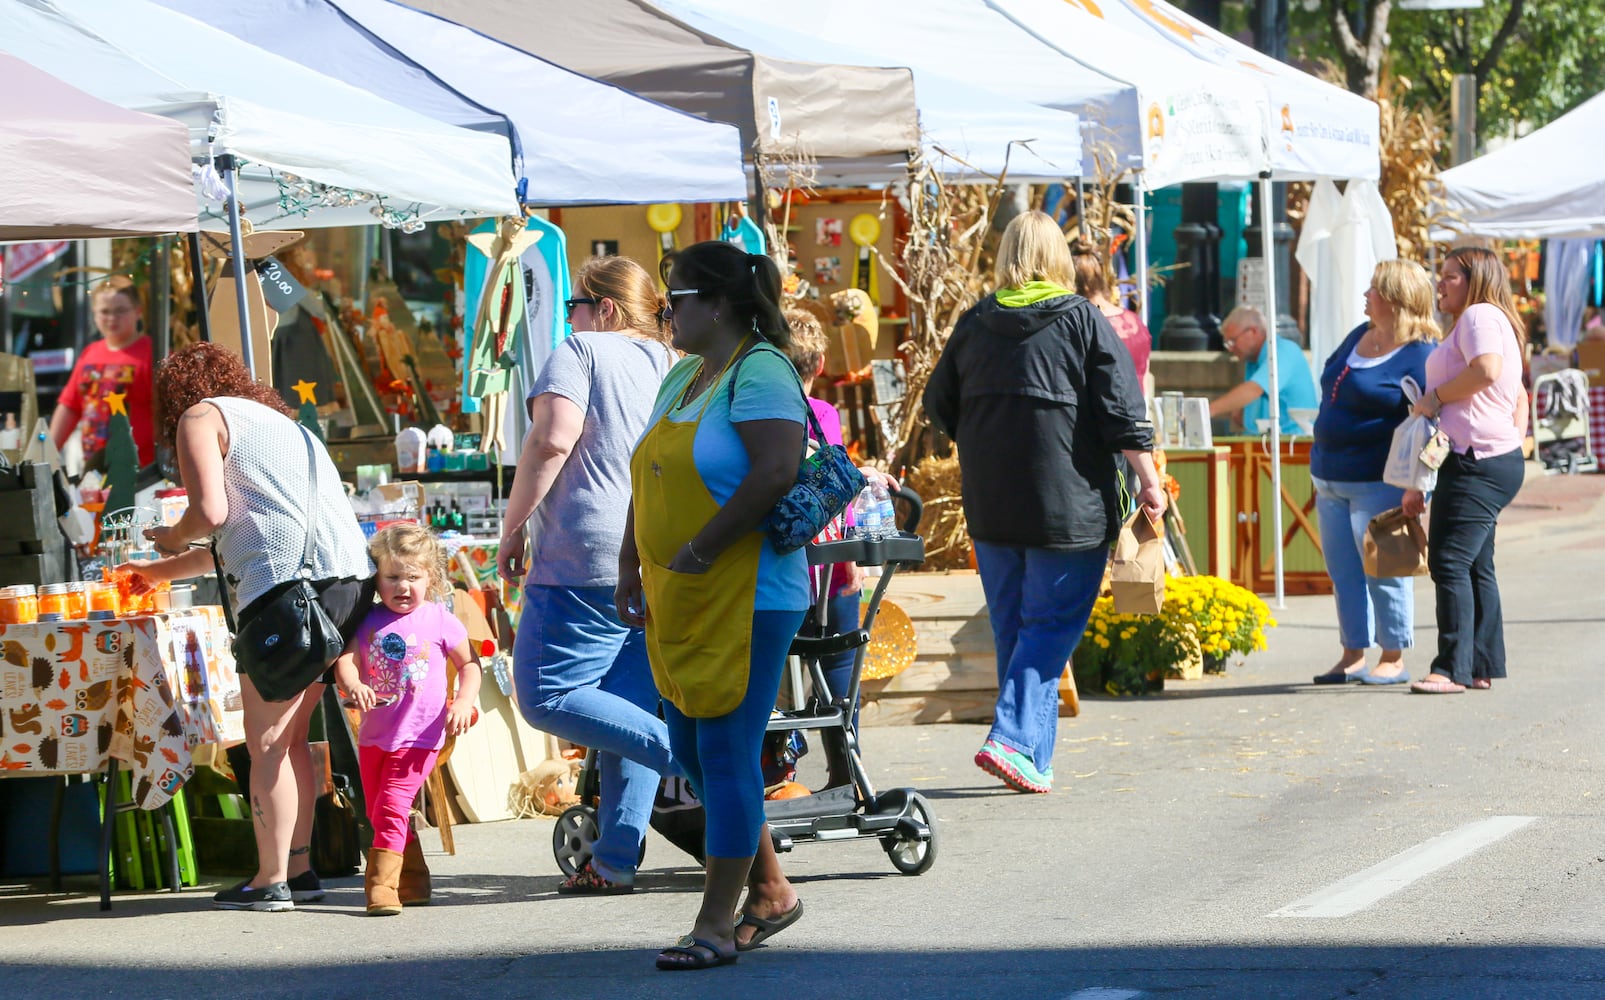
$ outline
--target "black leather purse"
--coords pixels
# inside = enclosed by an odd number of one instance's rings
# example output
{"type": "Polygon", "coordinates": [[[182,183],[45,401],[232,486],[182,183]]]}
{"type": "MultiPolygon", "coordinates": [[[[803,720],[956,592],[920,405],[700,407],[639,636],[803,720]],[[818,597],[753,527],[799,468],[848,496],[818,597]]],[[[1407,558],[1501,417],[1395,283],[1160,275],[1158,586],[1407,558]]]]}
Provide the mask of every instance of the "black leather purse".
{"type": "Polygon", "coordinates": [[[306,543],[297,579],[276,586],[261,610],[242,623],[236,623],[228,596],[228,587],[214,545],[213,550],[226,617],[234,636],[233,650],[238,668],[249,677],[264,700],[276,702],[292,699],[314,682],[341,653],[345,644],[338,629],[323,609],[310,579],[317,527],[312,508],[316,493],[317,470],[310,432],[297,425],[306,441],[309,470],[307,500],[303,511],[306,522],[306,543]]]}

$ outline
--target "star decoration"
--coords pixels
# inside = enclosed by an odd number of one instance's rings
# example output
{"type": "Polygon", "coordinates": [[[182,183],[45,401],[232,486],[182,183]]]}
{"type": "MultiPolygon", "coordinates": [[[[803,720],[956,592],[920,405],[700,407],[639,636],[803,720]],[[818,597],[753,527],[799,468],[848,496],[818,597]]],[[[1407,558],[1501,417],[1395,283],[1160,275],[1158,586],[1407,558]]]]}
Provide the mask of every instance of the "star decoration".
{"type": "Polygon", "coordinates": [[[126,393],[109,393],[105,395],[104,399],[108,408],[108,415],[120,415],[128,416],[125,403],[126,393]]]}
{"type": "Polygon", "coordinates": [[[307,382],[304,378],[291,386],[297,392],[300,403],[316,403],[315,394],[316,382],[307,382]]]}

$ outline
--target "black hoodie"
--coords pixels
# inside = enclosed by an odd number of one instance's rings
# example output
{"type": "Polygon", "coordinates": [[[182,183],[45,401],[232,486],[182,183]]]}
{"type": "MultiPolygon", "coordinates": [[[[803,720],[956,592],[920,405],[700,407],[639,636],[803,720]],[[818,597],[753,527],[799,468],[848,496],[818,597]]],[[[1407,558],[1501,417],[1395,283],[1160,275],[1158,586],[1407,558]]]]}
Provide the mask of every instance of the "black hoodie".
{"type": "Polygon", "coordinates": [[[963,501],[970,536],[989,543],[1070,551],[1087,550],[1113,542],[1121,521],[1119,451],[1151,449],[1152,429],[1130,354],[1100,311],[1080,295],[1068,294],[1020,307],[1006,307],[991,295],[962,315],[924,390],[924,405],[932,423],[956,440],[961,464],[963,501]]]}

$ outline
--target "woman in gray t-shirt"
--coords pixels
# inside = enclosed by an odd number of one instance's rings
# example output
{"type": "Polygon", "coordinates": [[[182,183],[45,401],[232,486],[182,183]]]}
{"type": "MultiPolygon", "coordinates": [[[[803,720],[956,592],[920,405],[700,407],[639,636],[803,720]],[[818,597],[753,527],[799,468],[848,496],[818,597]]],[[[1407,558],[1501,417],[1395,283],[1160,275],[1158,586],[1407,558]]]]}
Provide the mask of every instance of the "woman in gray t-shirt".
{"type": "Polygon", "coordinates": [[[630,499],[629,457],[646,424],[660,384],[675,359],[662,318],[663,301],[651,276],[632,259],[617,256],[593,259],[579,271],[566,306],[573,333],[554,351],[529,394],[531,428],[522,446],[499,546],[498,571],[511,583],[527,577],[514,654],[516,699],[527,722],[543,731],[597,750],[601,775],[600,831],[591,862],[558,886],[566,895],[630,892],[661,773],[673,771],[666,728],[656,713],[659,696],[650,673],[643,630],[624,626],[614,608],[619,549],[630,499]]]}

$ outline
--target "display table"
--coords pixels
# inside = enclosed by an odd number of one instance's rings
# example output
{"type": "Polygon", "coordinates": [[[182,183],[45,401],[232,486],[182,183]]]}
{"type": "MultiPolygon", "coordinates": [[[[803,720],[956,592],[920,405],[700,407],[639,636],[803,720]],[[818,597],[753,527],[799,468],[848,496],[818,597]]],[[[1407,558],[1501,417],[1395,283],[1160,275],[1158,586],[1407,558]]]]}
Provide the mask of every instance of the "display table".
{"type": "Polygon", "coordinates": [[[244,739],[239,682],[221,609],[211,606],[153,615],[104,621],[59,622],[0,626],[0,773],[22,775],[99,773],[112,761],[127,769],[132,779],[134,806],[151,811],[165,805],[194,773],[191,750],[201,744],[238,742],[244,739]]]}

